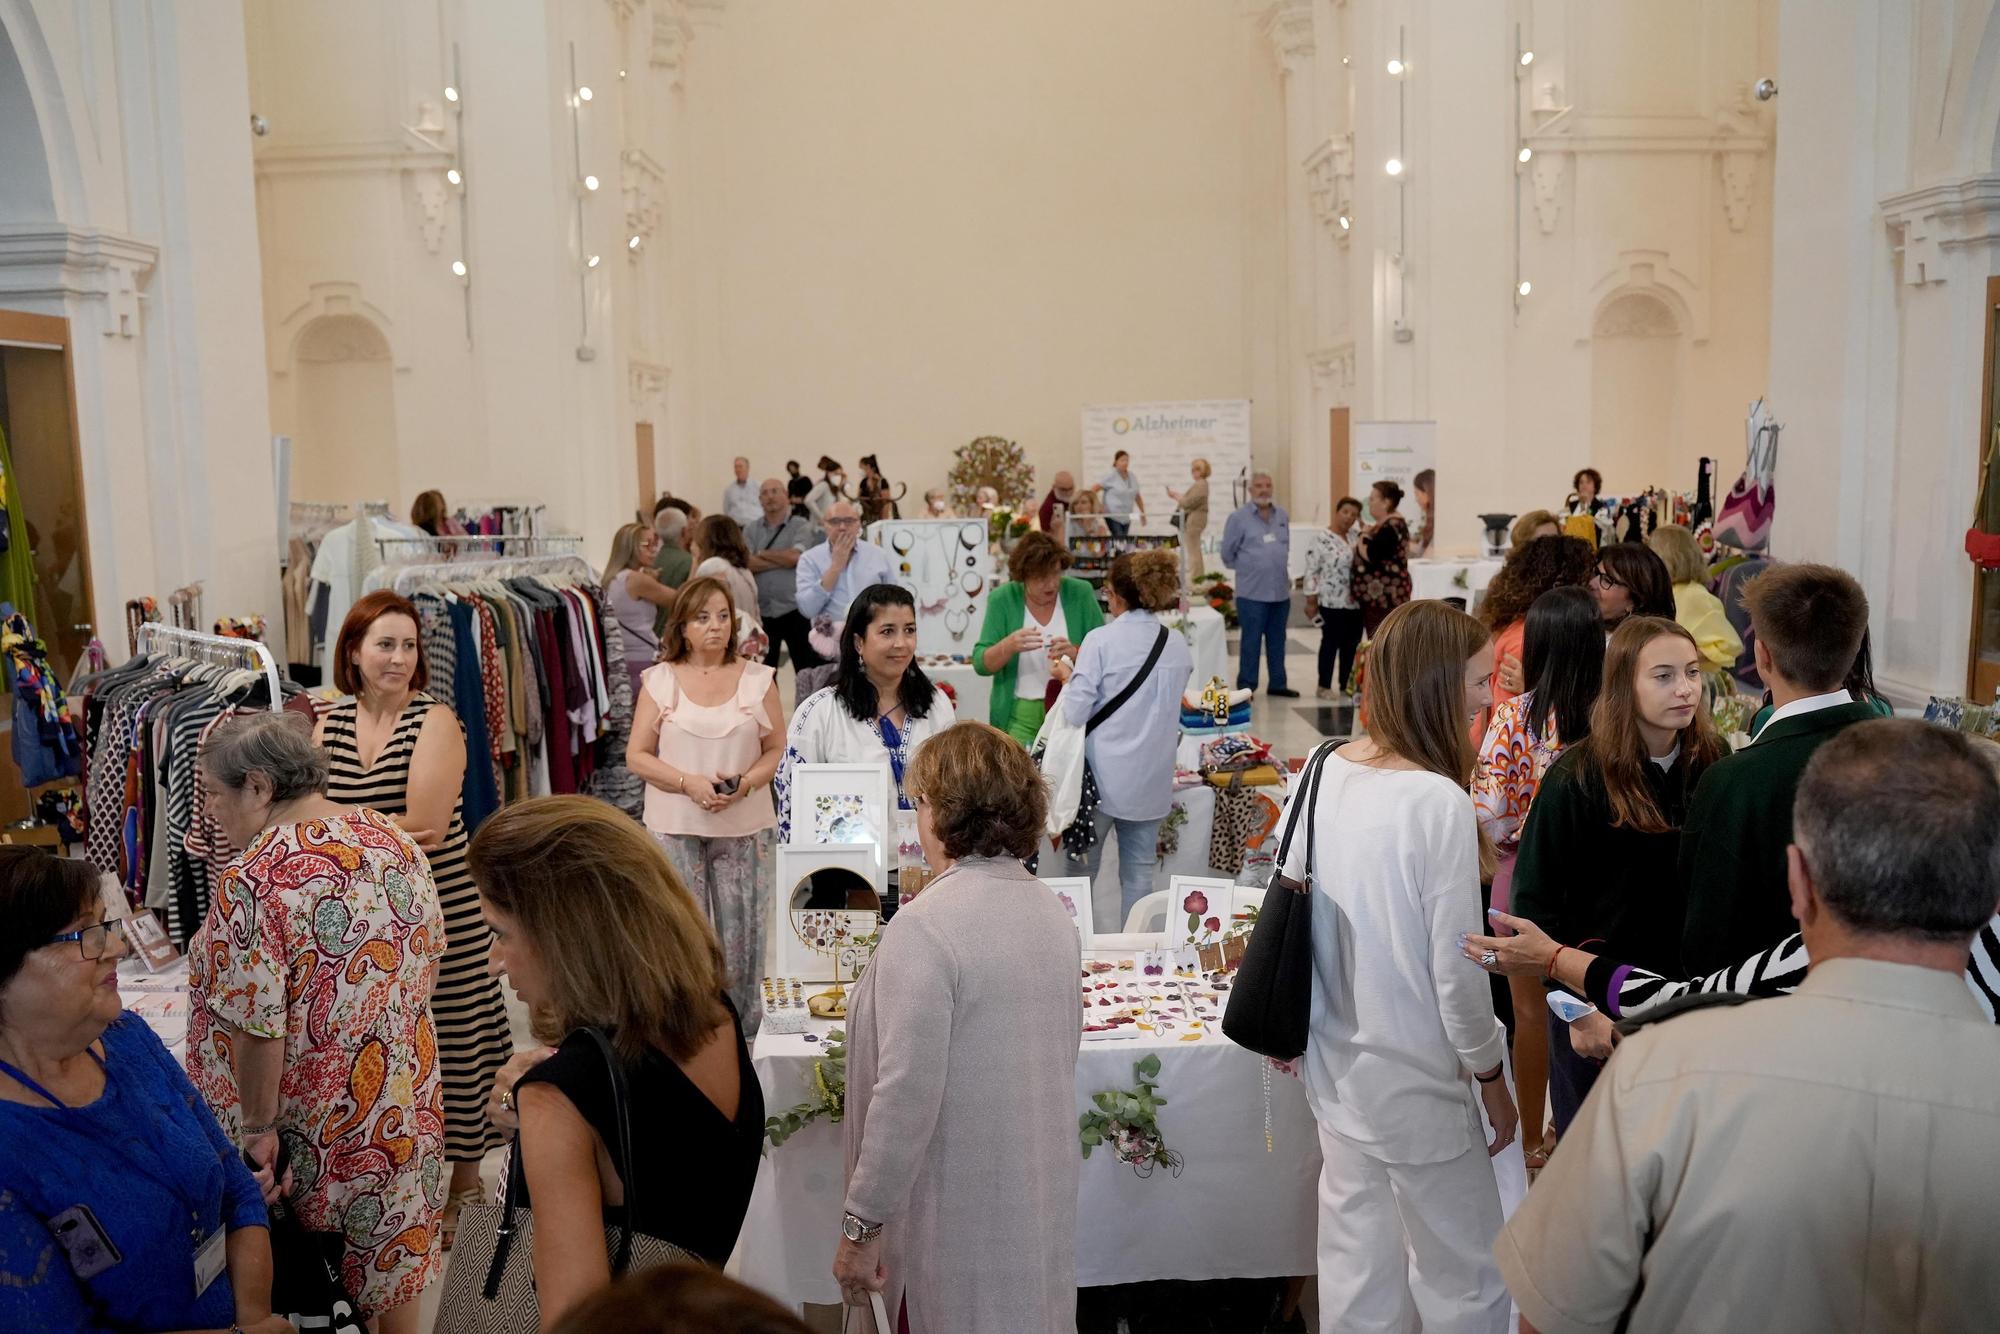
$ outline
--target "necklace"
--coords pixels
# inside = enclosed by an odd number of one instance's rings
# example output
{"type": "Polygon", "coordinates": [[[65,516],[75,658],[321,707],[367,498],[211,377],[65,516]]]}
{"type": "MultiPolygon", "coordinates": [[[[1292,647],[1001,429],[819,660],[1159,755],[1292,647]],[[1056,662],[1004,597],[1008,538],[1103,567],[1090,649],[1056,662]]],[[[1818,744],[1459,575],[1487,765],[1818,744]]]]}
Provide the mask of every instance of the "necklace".
{"type": "Polygon", "coordinates": [[[959,609],[948,612],[945,619],[946,627],[954,641],[962,642],[970,622],[969,604],[966,609],[959,609]]]}

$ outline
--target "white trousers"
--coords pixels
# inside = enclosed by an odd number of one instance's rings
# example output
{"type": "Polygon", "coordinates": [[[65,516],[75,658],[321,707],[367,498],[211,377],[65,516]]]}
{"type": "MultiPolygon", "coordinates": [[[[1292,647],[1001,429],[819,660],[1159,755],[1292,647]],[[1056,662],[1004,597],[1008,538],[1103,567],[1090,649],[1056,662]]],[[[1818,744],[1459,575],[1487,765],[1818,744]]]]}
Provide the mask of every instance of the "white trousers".
{"type": "Polygon", "coordinates": [[[1410,1165],[1380,1162],[1322,1126],[1319,1133],[1323,1162],[1319,1191],[1318,1286],[1320,1334],[1506,1334],[1513,1308],[1492,1251],[1504,1219],[1494,1171],[1483,1145],[1446,1162],[1410,1165]]]}

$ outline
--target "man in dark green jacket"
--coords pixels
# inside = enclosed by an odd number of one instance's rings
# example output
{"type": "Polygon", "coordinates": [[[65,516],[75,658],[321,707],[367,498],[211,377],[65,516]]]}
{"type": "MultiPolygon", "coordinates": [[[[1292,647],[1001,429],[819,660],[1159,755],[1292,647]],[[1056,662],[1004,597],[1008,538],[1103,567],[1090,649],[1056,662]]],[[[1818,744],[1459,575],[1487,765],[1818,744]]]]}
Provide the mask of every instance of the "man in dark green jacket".
{"type": "Polygon", "coordinates": [[[1688,976],[1700,976],[1762,951],[1795,932],[1787,882],[1787,851],[1793,840],[1792,808],[1801,777],[1817,748],[1847,727],[1877,715],[1868,704],[1856,702],[1844,686],[1867,627],[1868,603],[1860,584],[1844,571],[1823,564],[1778,565],[1749,584],[1744,595],[1752,620],[1757,668],[1773,697],[1775,711],[1751,744],[1709,768],[1692,798],[1680,845],[1680,877],[1687,893],[1681,960],[1688,976]]]}

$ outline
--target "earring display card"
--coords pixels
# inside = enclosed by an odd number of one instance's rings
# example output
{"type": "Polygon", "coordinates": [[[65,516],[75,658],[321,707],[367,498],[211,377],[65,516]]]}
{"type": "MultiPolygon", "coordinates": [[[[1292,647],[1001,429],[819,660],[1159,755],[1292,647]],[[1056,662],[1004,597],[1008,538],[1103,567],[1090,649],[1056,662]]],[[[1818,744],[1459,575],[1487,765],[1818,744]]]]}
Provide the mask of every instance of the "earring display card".
{"type": "Polygon", "coordinates": [[[974,520],[883,520],[869,526],[867,538],[889,554],[898,582],[910,590],[917,604],[919,654],[968,655],[983,624],[986,599],[996,575],[985,523],[974,520]]]}
{"type": "Polygon", "coordinates": [[[1084,951],[1091,949],[1094,937],[1092,887],[1087,877],[1066,877],[1052,878],[1044,877],[1043,881],[1057,897],[1077,927],[1084,951]]]}

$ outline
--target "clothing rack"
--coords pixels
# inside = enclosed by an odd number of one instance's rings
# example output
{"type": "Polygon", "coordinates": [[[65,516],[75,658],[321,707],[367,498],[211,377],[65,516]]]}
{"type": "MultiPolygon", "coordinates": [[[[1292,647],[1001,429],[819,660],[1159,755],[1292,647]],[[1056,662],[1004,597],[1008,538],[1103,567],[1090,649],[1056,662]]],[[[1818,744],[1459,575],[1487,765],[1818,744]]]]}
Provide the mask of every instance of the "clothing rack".
{"type": "Polygon", "coordinates": [[[279,712],[283,703],[277,664],[268,647],[260,641],[210,634],[156,622],[148,622],[138,627],[138,650],[150,656],[157,651],[169,657],[190,659],[222,666],[262,671],[269,688],[269,710],[279,712]]]}
{"type": "Polygon", "coordinates": [[[431,555],[442,557],[465,551],[476,551],[486,544],[501,549],[491,552],[495,556],[525,556],[548,555],[580,556],[582,552],[582,536],[573,534],[539,536],[525,535],[480,535],[475,534],[415,537],[378,536],[373,539],[383,563],[426,560],[431,555]]]}
{"type": "MultiPolygon", "coordinates": [[[[547,575],[575,578],[587,584],[596,584],[597,574],[576,552],[564,553],[505,555],[483,560],[447,560],[414,562],[395,567],[390,585],[397,593],[407,595],[415,583],[460,583],[522,575],[547,575]]],[[[378,580],[390,568],[386,566],[371,576],[371,582],[378,580]]],[[[457,539],[461,541],[492,539],[457,539]]],[[[582,539],[572,538],[578,545],[582,539]]]]}

